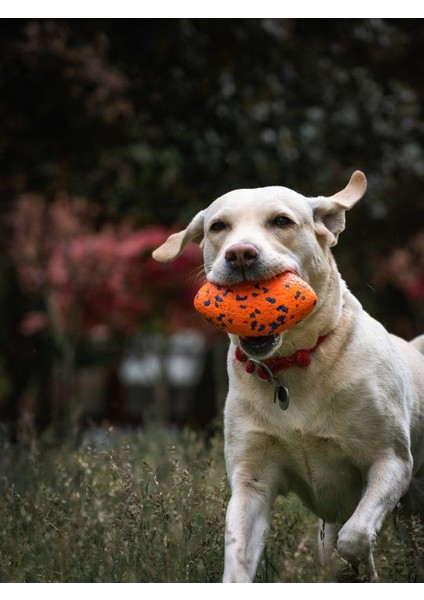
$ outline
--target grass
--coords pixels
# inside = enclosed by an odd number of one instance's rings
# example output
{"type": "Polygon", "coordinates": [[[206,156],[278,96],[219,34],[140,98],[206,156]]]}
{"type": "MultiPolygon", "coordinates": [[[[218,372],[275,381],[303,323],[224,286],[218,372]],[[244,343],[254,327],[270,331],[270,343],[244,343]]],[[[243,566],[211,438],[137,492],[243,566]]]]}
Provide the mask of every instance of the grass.
{"type": "MultiPolygon", "coordinates": [[[[27,582],[38,583],[61,582],[220,582],[223,565],[223,537],[225,514],[229,493],[224,467],[222,437],[219,433],[208,439],[191,431],[170,435],[158,429],[146,432],[111,434],[98,437],[92,436],[77,446],[67,441],[59,448],[45,447],[35,442],[11,446],[5,440],[1,443],[0,500],[0,576],[2,582],[27,582]]],[[[272,532],[256,578],[257,582],[334,582],[335,573],[319,568],[316,553],[316,520],[292,495],[285,499],[278,499],[274,508],[272,532]]],[[[382,582],[413,582],[413,560],[388,524],[381,537],[377,553],[377,564],[382,582]]]]}

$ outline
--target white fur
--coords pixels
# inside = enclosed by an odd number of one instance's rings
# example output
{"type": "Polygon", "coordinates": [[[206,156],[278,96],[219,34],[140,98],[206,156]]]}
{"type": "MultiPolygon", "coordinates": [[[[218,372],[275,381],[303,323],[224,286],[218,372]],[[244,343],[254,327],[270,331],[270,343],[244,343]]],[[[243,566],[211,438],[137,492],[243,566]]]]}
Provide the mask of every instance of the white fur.
{"type": "Polygon", "coordinates": [[[366,181],[362,173],[356,172],[346,188],[332,197],[310,199],[285,188],[273,187],[232,192],[220,198],[194,219],[190,226],[156,251],[155,257],[160,260],[172,260],[182,250],[189,239],[203,240],[206,273],[211,280],[224,284],[234,283],[238,276],[225,262],[225,249],[237,242],[251,242],[259,249],[261,280],[288,269],[296,272],[309,282],[318,294],[317,307],[306,319],[282,335],[276,355],[289,355],[296,350],[314,347],[319,336],[329,334],[314,353],[311,365],[306,368],[292,367],[281,374],[290,394],[290,408],[283,412],[274,404],[272,386],[244,371],[244,366],[233,359],[238,338],[231,334],[228,358],[229,389],[225,410],[225,457],[232,494],[226,515],[224,582],[247,582],[253,580],[269,528],[271,507],[275,496],[293,491],[326,525],[321,529],[319,553],[322,564],[328,562],[336,545],[339,555],[350,562],[366,561],[372,580],[377,578],[372,555],[374,542],[384,520],[404,495],[410,505],[418,504],[410,480],[424,476],[424,358],[419,350],[424,346],[422,338],[410,344],[390,334],[363,310],[341,279],[330,250],[344,227],[344,213],[365,193],[366,181]],[[294,222],[293,226],[281,229],[271,226],[273,216],[283,214],[294,222]],[[210,231],[210,224],[217,220],[225,222],[226,228],[219,232],[210,231]]]}

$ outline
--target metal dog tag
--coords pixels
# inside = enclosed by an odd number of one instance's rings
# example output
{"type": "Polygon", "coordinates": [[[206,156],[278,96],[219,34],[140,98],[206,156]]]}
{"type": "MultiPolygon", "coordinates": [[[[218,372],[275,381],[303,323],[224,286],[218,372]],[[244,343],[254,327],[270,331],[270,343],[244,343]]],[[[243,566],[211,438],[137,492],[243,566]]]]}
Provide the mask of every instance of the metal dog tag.
{"type": "Polygon", "coordinates": [[[264,372],[268,375],[267,381],[273,386],[274,390],[274,404],[278,403],[281,410],[287,410],[289,403],[289,393],[288,389],[278,378],[267,365],[255,359],[249,358],[249,361],[255,365],[261,367],[264,372]]]}
{"type": "Polygon", "coordinates": [[[287,410],[289,403],[289,393],[288,388],[284,385],[279,382],[275,385],[274,383],[274,403],[278,400],[278,404],[281,410],[287,410]]]}

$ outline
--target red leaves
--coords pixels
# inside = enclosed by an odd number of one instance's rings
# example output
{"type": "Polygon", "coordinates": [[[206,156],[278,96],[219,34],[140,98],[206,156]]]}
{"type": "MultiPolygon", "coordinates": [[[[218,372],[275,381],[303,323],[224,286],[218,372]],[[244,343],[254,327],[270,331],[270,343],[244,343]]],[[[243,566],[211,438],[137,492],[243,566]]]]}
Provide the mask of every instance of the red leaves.
{"type": "Polygon", "coordinates": [[[107,224],[99,229],[96,224],[100,209],[82,200],[74,200],[64,196],[50,203],[35,195],[27,195],[18,199],[9,219],[11,231],[10,257],[15,267],[20,284],[24,292],[35,299],[43,299],[47,313],[34,312],[27,314],[22,324],[22,332],[29,335],[41,330],[47,323],[58,335],[87,336],[100,326],[107,326],[109,331],[124,334],[129,333],[140,327],[162,327],[183,326],[196,321],[191,304],[194,293],[191,271],[200,264],[200,251],[193,245],[174,265],[161,265],[151,259],[151,252],[164,241],[170,232],[160,226],[134,230],[128,223],[107,224]]]}
{"type": "Polygon", "coordinates": [[[420,303],[424,300],[424,234],[420,233],[411,238],[406,246],[395,250],[385,258],[381,257],[377,262],[376,275],[374,281],[377,287],[389,282],[394,286],[400,289],[403,293],[410,301],[420,303]]]}

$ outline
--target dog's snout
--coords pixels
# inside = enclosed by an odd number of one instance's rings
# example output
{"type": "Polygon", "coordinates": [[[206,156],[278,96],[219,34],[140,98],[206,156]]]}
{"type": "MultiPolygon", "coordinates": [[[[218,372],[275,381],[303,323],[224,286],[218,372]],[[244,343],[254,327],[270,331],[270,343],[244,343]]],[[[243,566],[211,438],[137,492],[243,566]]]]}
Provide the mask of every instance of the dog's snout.
{"type": "Polygon", "coordinates": [[[234,244],[227,249],[225,253],[225,259],[232,267],[237,268],[241,268],[251,266],[257,259],[259,255],[259,251],[253,244],[249,243],[238,243],[234,244]]]}

